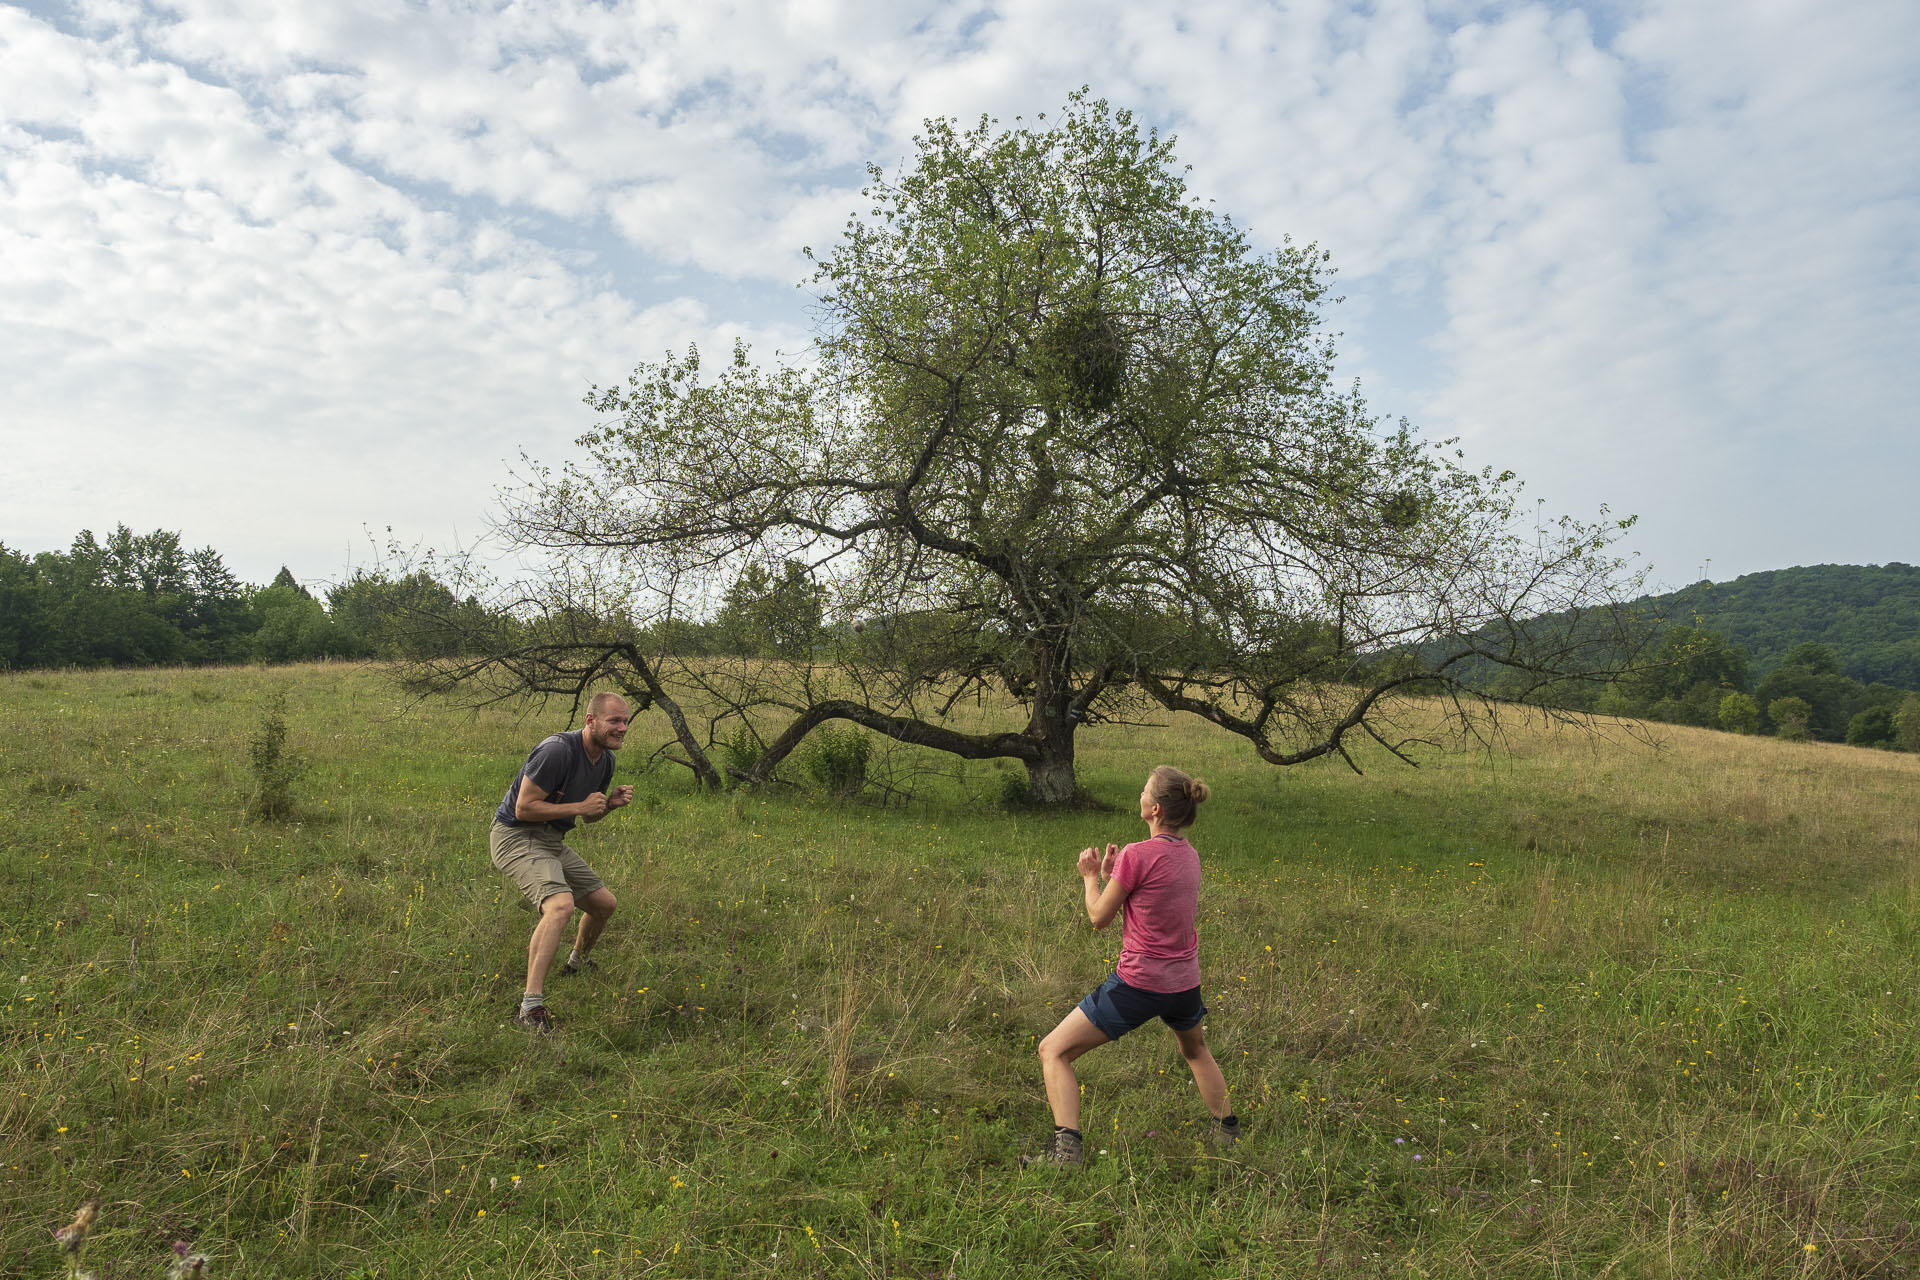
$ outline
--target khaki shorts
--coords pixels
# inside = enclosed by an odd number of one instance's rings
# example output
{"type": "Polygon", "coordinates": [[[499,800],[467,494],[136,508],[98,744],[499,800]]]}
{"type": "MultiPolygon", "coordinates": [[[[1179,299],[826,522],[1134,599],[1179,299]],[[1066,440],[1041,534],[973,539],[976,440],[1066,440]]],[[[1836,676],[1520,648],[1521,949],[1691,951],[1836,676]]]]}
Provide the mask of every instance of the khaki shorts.
{"type": "Polygon", "coordinates": [[[531,904],[538,907],[545,899],[559,893],[570,893],[576,901],[604,887],[604,883],[587,862],[565,844],[562,833],[544,822],[515,828],[495,820],[490,829],[491,862],[512,880],[531,904]]]}

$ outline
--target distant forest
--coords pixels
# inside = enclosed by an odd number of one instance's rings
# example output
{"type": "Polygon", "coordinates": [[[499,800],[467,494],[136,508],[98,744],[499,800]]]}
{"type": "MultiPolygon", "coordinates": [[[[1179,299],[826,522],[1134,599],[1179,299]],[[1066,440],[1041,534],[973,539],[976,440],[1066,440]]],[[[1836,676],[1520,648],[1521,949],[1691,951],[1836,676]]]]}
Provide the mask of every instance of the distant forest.
{"type": "Polygon", "coordinates": [[[1630,605],[1654,630],[1655,642],[1633,673],[1606,686],[1556,690],[1558,704],[1608,714],[1743,732],[1920,751],[1920,617],[1920,568],[1895,562],[1882,566],[1812,566],[1757,573],[1719,584],[1703,581],[1667,595],[1643,597],[1630,605]]]}
{"type": "Polygon", "coordinates": [[[0,544],[0,670],[35,668],[280,663],[332,658],[425,656],[455,643],[452,627],[435,634],[401,620],[427,615],[449,622],[485,618],[477,601],[460,601],[430,576],[418,573],[394,578],[359,571],[318,599],[284,567],[268,585],[245,585],[232,574],[215,548],[185,549],[178,534],[161,529],[139,536],[122,524],[104,540],[82,530],[68,551],[25,556],[0,544]]]}
{"type": "Polygon", "coordinates": [[[1756,670],[1767,671],[1782,664],[1789,650],[1810,641],[1828,646],[1838,657],[1844,674],[1864,684],[1883,683],[1920,691],[1920,567],[1895,562],[1880,566],[1821,565],[1755,573],[1724,583],[1701,582],[1672,593],[1637,602],[1650,613],[1669,622],[1707,629],[1744,648],[1756,670]]]}
{"type": "MultiPolygon", "coordinates": [[[[243,585],[211,547],[188,551],[177,534],[160,529],[140,536],[122,525],[103,540],[84,530],[67,551],[26,556],[0,544],[0,669],[297,662],[326,658],[419,658],[459,652],[464,644],[517,623],[455,593],[424,571],[395,576],[362,570],[316,597],[284,568],[268,585],[243,585]]],[[[1721,585],[1705,582],[1631,604],[1657,631],[1650,659],[1613,684],[1558,690],[1559,703],[1581,710],[1738,731],[1920,751],[1920,568],[1892,562],[1883,566],[1816,566],[1757,573],[1721,585]]],[[[798,562],[775,572],[747,565],[708,622],[674,621],[644,634],[655,648],[676,653],[804,658],[831,641],[821,588],[798,562]]]]}

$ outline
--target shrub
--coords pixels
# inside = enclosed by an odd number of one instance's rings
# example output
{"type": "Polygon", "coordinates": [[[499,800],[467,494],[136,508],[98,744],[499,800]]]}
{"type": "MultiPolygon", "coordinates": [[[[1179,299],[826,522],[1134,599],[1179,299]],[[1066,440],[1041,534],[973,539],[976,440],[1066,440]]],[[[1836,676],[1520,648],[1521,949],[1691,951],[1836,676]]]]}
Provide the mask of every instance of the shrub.
{"type": "Polygon", "coordinates": [[[1756,732],[1760,723],[1759,707],[1752,697],[1744,693],[1730,692],[1720,699],[1717,716],[1721,728],[1730,732],[1749,734],[1756,732]]]}
{"type": "Polygon", "coordinates": [[[1766,708],[1768,716],[1776,726],[1776,734],[1780,739],[1792,741],[1802,741],[1808,737],[1808,725],[1812,710],[1811,705],[1804,699],[1794,696],[1788,696],[1771,700],[1766,708]]]}
{"type": "Polygon", "coordinates": [[[1644,714],[1646,706],[1618,683],[1607,685],[1600,694],[1595,705],[1596,712],[1603,715],[1625,717],[1638,717],[1644,714]]]}
{"type": "Polygon", "coordinates": [[[835,796],[848,797],[857,795],[865,788],[871,752],[871,740],[867,734],[856,728],[837,729],[829,727],[816,730],[811,736],[811,748],[806,762],[808,771],[815,782],[835,796]]]}
{"type": "Polygon", "coordinates": [[[1893,746],[1895,738],[1893,720],[1894,708],[1885,705],[1867,707],[1852,717],[1848,725],[1845,739],[1848,744],[1862,746],[1893,746]]]}
{"type": "Polygon", "coordinates": [[[306,769],[306,762],[288,749],[289,730],[285,717],[285,693],[276,691],[267,698],[260,721],[249,743],[250,765],[254,783],[251,811],[255,817],[266,820],[285,820],[294,810],[293,786],[306,769]]]}
{"type": "Polygon", "coordinates": [[[731,783],[739,781],[738,775],[746,773],[759,758],[762,751],[761,744],[749,725],[741,721],[728,737],[716,741],[714,745],[722,774],[731,783]]]}
{"type": "Polygon", "coordinates": [[[1920,693],[1910,693],[1903,700],[1894,715],[1894,742],[1900,749],[1911,752],[1920,752],[1920,693]]]}

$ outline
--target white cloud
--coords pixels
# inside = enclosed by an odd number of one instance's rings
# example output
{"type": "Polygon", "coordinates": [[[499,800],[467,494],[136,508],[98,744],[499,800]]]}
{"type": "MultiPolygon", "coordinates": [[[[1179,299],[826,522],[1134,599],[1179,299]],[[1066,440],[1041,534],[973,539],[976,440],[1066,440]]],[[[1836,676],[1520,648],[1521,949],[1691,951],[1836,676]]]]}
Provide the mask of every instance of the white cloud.
{"type": "Polygon", "coordinates": [[[1888,430],[1920,384],[1912,361],[1898,355],[1913,318],[1915,107],[1912,65],[1887,49],[1916,49],[1914,22],[1883,7],[1743,6],[1703,22],[1701,5],[1651,5],[1610,51],[1595,50],[1578,18],[1523,10],[1454,37],[1452,91],[1485,114],[1454,131],[1455,173],[1474,185],[1452,195],[1459,240],[1441,259],[1450,319],[1439,342],[1454,375],[1425,401],[1428,419],[1464,432],[1494,460],[1518,464],[1563,506],[1584,489],[1646,516],[1661,575],[1684,581],[1706,557],[1735,572],[1804,561],[1912,558],[1915,531],[1890,470],[1860,467],[1862,452],[1914,457],[1888,430]],[[1633,128],[1628,93],[1639,90],[1649,127],[1633,128]]]}
{"type": "Polygon", "coordinates": [[[1635,509],[1662,573],[1761,568],[1798,559],[1920,559],[1897,477],[1920,467],[1901,425],[1919,388],[1907,348],[1917,326],[1920,9],[1895,4],[1647,0],[1598,33],[1580,10],[1531,4],[1004,3],[995,7],[861,3],[316,5],[285,0],[175,0],[163,9],[89,0],[53,24],[0,6],[0,368],[10,392],[0,431],[27,478],[0,539],[62,544],[81,524],[211,522],[200,542],[231,528],[271,543],[273,563],[231,555],[252,576],[304,556],[316,574],[362,524],[476,528],[505,457],[560,448],[586,425],[579,392],[662,350],[749,336],[764,350],[802,345],[801,244],[831,245],[871,159],[896,169],[926,115],[1034,117],[1081,83],[1177,133],[1196,188],[1269,243],[1285,232],[1332,249],[1349,305],[1330,316],[1380,407],[1466,438],[1479,459],[1523,471],[1558,509],[1635,509]],[[47,440],[89,439],[85,472],[47,440]],[[1778,510],[1804,511],[1806,529],[1778,527],[1778,510]]]}
{"type": "Polygon", "coordinates": [[[40,27],[9,43],[14,57],[52,69],[31,86],[0,69],[0,81],[34,93],[32,116],[9,99],[8,117],[59,135],[12,127],[0,136],[0,175],[9,216],[0,226],[0,259],[11,285],[0,300],[0,343],[8,353],[9,441],[49,437],[53,424],[78,424],[88,448],[46,447],[24,457],[28,497],[16,505],[8,540],[60,544],[82,525],[183,524],[190,513],[248,537],[228,558],[256,577],[302,548],[347,546],[362,525],[406,524],[437,535],[463,519],[470,529],[520,447],[564,444],[590,423],[578,400],[590,381],[617,378],[637,356],[683,346],[691,336],[722,347],[738,332],[794,346],[793,332],[727,321],[690,297],[642,307],[578,264],[496,218],[478,220],[429,208],[317,147],[278,137],[271,112],[121,46],[97,47],[40,27]]]}

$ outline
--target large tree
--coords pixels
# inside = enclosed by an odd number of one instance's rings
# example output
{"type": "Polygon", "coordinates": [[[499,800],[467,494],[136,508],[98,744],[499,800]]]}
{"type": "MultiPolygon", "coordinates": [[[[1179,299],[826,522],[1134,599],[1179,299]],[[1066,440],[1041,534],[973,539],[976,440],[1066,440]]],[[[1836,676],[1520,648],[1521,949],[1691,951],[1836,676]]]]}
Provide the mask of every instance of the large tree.
{"type": "Polygon", "coordinates": [[[1057,119],[1010,128],[931,121],[898,178],[872,168],[866,210],[816,262],[817,340],[805,361],[768,368],[741,348],[714,374],[694,351],[647,365],[588,399],[607,422],[582,440],[588,464],[538,473],[510,500],[502,527],[520,548],[547,551],[559,590],[487,660],[426,671],[428,686],[478,680],[489,689],[575,689],[610,677],[671,711],[685,762],[710,781],[718,777],[680,705],[751,717],[762,751],[739,775],[763,781],[812,728],[833,719],[964,757],[1021,760],[1036,803],[1075,798],[1075,736],[1082,726],[1150,714],[1191,713],[1238,735],[1276,766],[1347,752],[1356,734],[1404,748],[1395,719],[1409,692],[1452,694],[1454,711],[1607,672],[1620,656],[1617,628],[1595,622],[1624,585],[1609,544],[1626,522],[1546,522],[1518,509],[1511,475],[1464,469],[1457,453],[1375,420],[1357,392],[1336,387],[1321,310],[1330,286],[1327,256],[1311,245],[1257,251],[1241,228],[1187,191],[1169,141],[1079,94],[1057,119]],[[830,603],[813,662],[685,663],[650,648],[638,621],[702,613],[751,561],[779,572],[790,560],[811,567],[830,603]],[[986,727],[955,714],[960,698],[987,689],[1022,708],[1018,722],[986,727]]]}

